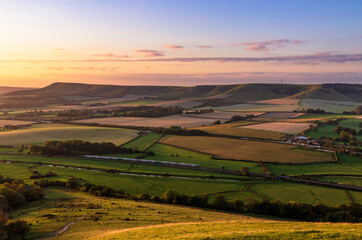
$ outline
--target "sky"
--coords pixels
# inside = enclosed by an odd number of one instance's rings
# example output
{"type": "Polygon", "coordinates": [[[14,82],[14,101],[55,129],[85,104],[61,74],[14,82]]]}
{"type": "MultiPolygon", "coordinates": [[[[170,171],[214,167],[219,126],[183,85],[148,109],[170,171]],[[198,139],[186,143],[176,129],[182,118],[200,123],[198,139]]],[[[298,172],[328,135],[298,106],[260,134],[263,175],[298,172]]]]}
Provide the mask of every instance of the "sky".
{"type": "Polygon", "coordinates": [[[73,82],[124,85],[189,85],[256,83],[276,83],[283,79],[283,83],[315,84],[332,82],[349,83],[362,83],[362,0],[204,0],[31,0],[0,0],[0,86],[33,87],[41,87],[56,82],[73,82]]]}

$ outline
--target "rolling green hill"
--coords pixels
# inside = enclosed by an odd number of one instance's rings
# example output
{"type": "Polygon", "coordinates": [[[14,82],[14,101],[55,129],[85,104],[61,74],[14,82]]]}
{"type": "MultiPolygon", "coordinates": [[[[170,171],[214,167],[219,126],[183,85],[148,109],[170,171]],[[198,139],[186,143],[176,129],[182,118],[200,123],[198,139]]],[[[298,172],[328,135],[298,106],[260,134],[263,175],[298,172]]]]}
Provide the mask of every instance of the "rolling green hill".
{"type": "Polygon", "coordinates": [[[321,85],[271,84],[251,84],[229,85],[203,85],[191,87],[167,86],[127,86],[105,85],[97,85],[73,83],[55,83],[40,89],[19,91],[8,93],[7,96],[34,96],[40,98],[62,98],[71,96],[86,97],[111,98],[119,98],[129,95],[154,97],[160,100],[173,100],[183,98],[197,98],[204,102],[205,105],[212,106],[230,105],[270,99],[291,98],[318,99],[340,101],[362,102],[362,84],[325,84],[321,85]]]}

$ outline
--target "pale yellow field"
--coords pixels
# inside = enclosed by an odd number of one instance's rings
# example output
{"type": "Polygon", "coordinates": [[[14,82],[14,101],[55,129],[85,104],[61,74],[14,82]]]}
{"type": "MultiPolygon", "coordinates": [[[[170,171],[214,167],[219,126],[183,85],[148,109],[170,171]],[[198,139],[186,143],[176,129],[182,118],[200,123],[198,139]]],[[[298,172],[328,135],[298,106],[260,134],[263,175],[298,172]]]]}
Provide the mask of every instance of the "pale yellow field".
{"type": "Polygon", "coordinates": [[[292,134],[301,132],[302,131],[309,128],[310,124],[308,123],[296,123],[278,122],[272,122],[268,123],[264,123],[242,126],[240,128],[254,129],[259,130],[263,130],[279,132],[292,134]]]}
{"type": "Polygon", "coordinates": [[[6,125],[14,125],[14,126],[29,125],[36,123],[34,122],[24,121],[14,120],[0,120],[0,127],[4,127],[6,125]]]}
{"type": "Polygon", "coordinates": [[[121,144],[137,136],[138,131],[129,129],[99,127],[80,126],[61,124],[36,124],[28,128],[17,130],[10,131],[0,132],[0,145],[8,145],[31,144],[41,144],[49,140],[65,140],[78,139],[93,142],[112,142],[116,144],[121,144]]]}
{"type": "Polygon", "coordinates": [[[161,139],[160,142],[166,144],[205,153],[214,155],[216,158],[225,159],[245,160],[250,161],[278,162],[283,163],[300,163],[323,162],[327,162],[333,160],[331,154],[309,151],[296,149],[294,146],[290,145],[265,142],[252,141],[248,141],[235,139],[215,137],[185,136],[169,136],[161,139]]]}

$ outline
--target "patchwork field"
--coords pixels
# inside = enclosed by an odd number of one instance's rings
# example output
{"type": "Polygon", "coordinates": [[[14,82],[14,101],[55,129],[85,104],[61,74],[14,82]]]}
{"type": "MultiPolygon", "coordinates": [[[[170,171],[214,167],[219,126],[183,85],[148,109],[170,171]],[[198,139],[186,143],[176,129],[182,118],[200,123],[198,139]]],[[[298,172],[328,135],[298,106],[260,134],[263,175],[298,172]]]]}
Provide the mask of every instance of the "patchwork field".
{"type": "Polygon", "coordinates": [[[242,116],[251,115],[258,116],[264,113],[256,112],[240,112],[242,113],[236,112],[220,111],[216,111],[211,113],[197,114],[186,114],[186,116],[190,117],[201,118],[205,118],[219,120],[230,120],[233,116],[238,115],[242,116]]]}
{"type": "MultiPolygon", "coordinates": [[[[318,139],[319,138],[323,136],[334,138],[334,137],[338,137],[338,134],[335,133],[334,130],[336,127],[336,125],[324,125],[317,128],[317,131],[309,131],[306,135],[312,138],[318,139]]],[[[362,123],[362,119],[348,119],[340,121],[338,125],[342,127],[348,127],[354,129],[358,132],[360,131],[359,124],[362,123]]],[[[356,138],[357,142],[362,142],[362,135],[356,135],[356,138]]]]}
{"type": "Polygon", "coordinates": [[[200,130],[213,134],[230,136],[243,137],[253,138],[268,139],[274,139],[272,140],[282,139],[285,135],[279,132],[271,131],[260,130],[254,129],[244,128],[241,126],[248,126],[256,123],[258,122],[252,121],[242,121],[244,122],[240,122],[224,124],[208,126],[198,127],[192,129],[196,129],[200,130]]]}
{"type": "MultiPolygon", "coordinates": [[[[253,181],[252,180],[239,182],[223,180],[205,179],[188,179],[180,178],[148,176],[145,175],[137,176],[90,171],[69,168],[59,168],[47,166],[39,166],[27,164],[12,164],[0,163],[3,176],[16,177],[19,179],[23,179],[27,182],[31,182],[30,176],[29,165],[41,173],[52,172],[58,174],[58,177],[53,177],[49,179],[65,180],[71,176],[79,177],[86,181],[94,184],[105,185],[113,188],[122,190],[133,195],[138,195],[144,193],[160,196],[167,190],[173,190],[181,194],[192,195],[206,193],[210,196],[211,202],[217,194],[222,194],[230,201],[236,198],[240,200],[246,201],[251,198],[256,199],[260,199],[279,200],[283,202],[294,201],[302,202],[312,204],[322,203],[331,206],[341,203],[348,203],[350,200],[344,190],[334,189],[276,181],[273,182],[253,181]],[[331,194],[339,197],[330,198],[331,194]],[[281,192],[280,189],[286,190],[281,192]]],[[[69,163],[74,162],[80,166],[84,165],[92,167],[102,165],[101,161],[93,161],[54,157],[54,163],[69,163]]],[[[113,162],[104,162],[103,168],[128,169],[130,164],[120,164],[113,162]]],[[[137,165],[135,171],[139,171],[160,172],[161,167],[153,167],[142,165],[137,165]]],[[[182,173],[195,174],[193,170],[172,169],[168,169],[170,174],[184,174],[182,173]]],[[[358,202],[362,201],[362,193],[353,192],[354,200],[358,202]]],[[[52,159],[48,157],[38,157],[39,161],[48,162],[52,159]]],[[[25,160],[31,162],[36,160],[37,156],[25,160]]],[[[200,172],[199,176],[207,173],[200,172]]],[[[9,156],[8,157],[14,158],[17,156],[9,156]]],[[[234,161],[236,166],[238,162],[234,161]]]]}
{"type": "Polygon", "coordinates": [[[217,158],[226,159],[231,159],[251,161],[276,162],[283,163],[292,163],[296,164],[301,163],[324,162],[333,161],[333,157],[329,154],[298,149],[293,146],[281,144],[233,139],[214,137],[202,137],[194,136],[196,137],[178,136],[168,136],[170,137],[165,137],[160,140],[161,143],[167,144],[196,151],[212,154],[217,158]]]}
{"type": "Polygon", "coordinates": [[[285,133],[292,134],[298,133],[304,130],[309,128],[310,124],[308,123],[295,123],[277,122],[273,122],[269,123],[263,123],[250,125],[238,127],[241,128],[263,130],[279,132],[285,133]]]}
{"type": "Polygon", "coordinates": [[[201,105],[203,103],[198,101],[193,100],[189,100],[187,99],[185,100],[180,100],[172,101],[160,102],[162,103],[155,104],[155,106],[168,107],[173,106],[177,106],[181,107],[185,109],[190,109],[201,105]]]}
{"type": "Polygon", "coordinates": [[[285,112],[284,112],[270,112],[263,114],[257,117],[260,118],[271,118],[282,119],[286,119],[295,118],[304,115],[304,113],[285,112]]]}
{"type": "Polygon", "coordinates": [[[272,174],[278,175],[282,174],[289,175],[299,175],[306,174],[304,175],[317,174],[361,174],[362,170],[361,162],[361,158],[357,157],[340,154],[338,155],[339,161],[338,163],[326,163],[306,165],[289,165],[287,166],[283,165],[267,164],[268,168],[271,170],[272,174]]]}
{"type": "Polygon", "coordinates": [[[0,127],[3,127],[7,125],[21,126],[34,124],[35,122],[24,121],[14,120],[0,120],[0,127]]]}
{"type": "Polygon", "coordinates": [[[146,133],[123,145],[122,146],[122,147],[133,148],[137,147],[140,151],[143,151],[160,138],[161,136],[160,134],[152,133],[146,133]]]}
{"type": "Polygon", "coordinates": [[[308,113],[301,116],[297,117],[297,119],[308,119],[313,120],[330,119],[345,118],[358,118],[362,116],[360,115],[355,115],[337,114],[324,114],[312,113],[308,113]]]}
{"type": "Polygon", "coordinates": [[[121,144],[137,136],[138,131],[127,129],[114,128],[98,127],[93,127],[69,125],[65,124],[37,124],[25,129],[2,132],[0,132],[0,145],[8,145],[31,144],[41,144],[49,140],[62,140],[77,139],[98,142],[106,141],[115,143],[116,144],[121,144]]]}
{"type": "Polygon", "coordinates": [[[81,123],[95,123],[109,125],[132,126],[160,127],[169,127],[173,126],[188,127],[195,127],[205,125],[209,125],[213,124],[217,120],[221,120],[219,121],[224,122],[228,119],[220,118],[203,118],[190,116],[186,115],[176,115],[164,117],[156,118],[131,117],[119,117],[97,118],[74,121],[81,123]]]}

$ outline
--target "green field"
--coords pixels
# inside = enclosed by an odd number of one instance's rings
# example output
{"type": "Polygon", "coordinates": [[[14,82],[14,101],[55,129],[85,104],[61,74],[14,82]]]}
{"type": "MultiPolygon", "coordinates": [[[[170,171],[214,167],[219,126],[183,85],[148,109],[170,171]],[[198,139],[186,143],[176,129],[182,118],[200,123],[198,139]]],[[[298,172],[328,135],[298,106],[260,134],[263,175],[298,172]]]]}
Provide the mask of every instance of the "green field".
{"type": "Polygon", "coordinates": [[[140,151],[144,151],[145,150],[158,140],[161,136],[160,134],[153,133],[149,132],[151,133],[146,133],[123,145],[122,146],[122,147],[131,148],[137,147],[140,151]]]}
{"type": "MultiPolygon", "coordinates": [[[[40,166],[35,169],[41,173],[53,172],[58,175],[57,179],[66,179],[72,176],[78,177],[90,183],[98,185],[107,186],[116,189],[122,190],[132,195],[136,195],[144,193],[161,196],[166,191],[170,189],[186,195],[197,195],[210,192],[218,192],[228,190],[235,190],[240,189],[240,183],[223,180],[218,181],[214,180],[189,179],[173,178],[138,176],[117,174],[98,172],[83,170],[78,170],[67,168],[63,168],[43,166],[40,166]]],[[[28,168],[29,164],[12,164],[0,163],[1,173],[4,176],[8,176],[13,178],[24,179],[28,182],[32,180],[28,179],[31,174],[28,168]]]]}
{"type": "Polygon", "coordinates": [[[352,185],[357,186],[362,186],[362,176],[360,177],[338,177],[332,176],[330,177],[319,177],[318,180],[323,181],[330,182],[330,181],[342,184],[352,185]]]}
{"type": "Polygon", "coordinates": [[[60,124],[37,124],[25,129],[2,132],[0,132],[0,145],[8,145],[31,144],[41,144],[49,140],[62,140],[77,139],[89,141],[94,142],[104,142],[102,141],[112,142],[116,144],[121,144],[137,136],[138,131],[129,129],[116,128],[98,127],[78,126],[74,125],[60,124]]]}
{"type": "MultiPolygon", "coordinates": [[[[148,173],[156,175],[157,174],[174,174],[182,176],[183,175],[187,176],[204,177],[214,176],[215,177],[219,176],[223,177],[240,178],[244,178],[231,175],[216,173],[199,171],[195,170],[185,169],[171,168],[160,166],[139,165],[135,164],[125,163],[121,161],[111,161],[93,160],[73,158],[61,157],[32,156],[30,155],[21,156],[7,155],[0,155],[0,160],[17,161],[23,161],[31,163],[36,162],[41,162],[48,165],[54,164],[67,166],[78,167],[87,167],[103,169],[116,169],[118,170],[136,174],[139,173],[146,174],[148,173]]],[[[135,158],[138,154],[123,154],[122,157],[128,157],[135,158]]]]}
{"type": "Polygon", "coordinates": [[[311,108],[309,109],[316,109],[318,108],[323,110],[327,112],[341,113],[344,111],[353,111],[355,110],[357,106],[361,105],[362,103],[345,101],[334,101],[330,100],[314,99],[302,99],[299,104],[298,110],[311,108]]]}
{"type": "Polygon", "coordinates": [[[325,173],[334,174],[361,174],[362,170],[362,159],[357,157],[339,154],[339,158],[340,162],[338,163],[323,163],[319,164],[299,165],[283,165],[267,164],[272,173],[273,174],[278,175],[283,174],[287,175],[318,174],[327,174],[325,173]]]}
{"type": "MultiPolygon", "coordinates": [[[[317,128],[317,131],[310,131],[305,135],[312,138],[317,139],[323,136],[334,138],[340,136],[333,131],[336,127],[336,125],[324,125],[317,128]]],[[[359,124],[362,123],[362,119],[347,119],[339,122],[338,125],[342,127],[348,127],[353,129],[357,131],[357,134],[360,131],[359,124]]],[[[362,135],[357,135],[356,138],[357,142],[362,142],[362,135]]]]}
{"type": "MultiPolygon", "coordinates": [[[[237,198],[241,200],[246,200],[251,198],[258,199],[264,198],[272,200],[279,200],[284,202],[291,201],[297,201],[312,204],[321,203],[332,206],[341,203],[349,203],[348,197],[343,190],[334,189],[283,182],[259,182],[255,181],[233,182],[224,180],[190,179],[167,177],[153,177],[116,174],[73,169],[44,166],[34,166],[34,169],[44,174],[50,171],[59,175],[52,178],[64,180],[72,176],[78,177],[92,184],[107,186],[125,191],[130,194],[135,195],[146,193],[161,196],[167,190],[171,189],[181,194],[192,195],[207,193],[212,197],[219,193],[223,194],[229,200],[237,198]],[[243,190],[245,186],[249,186],[248,190],[243,190]],[[330,199],[331,194],[337,196],[330,199]]],[[[33,182],[29,177],[31,174],[28,168],[30,164],[25,164],[11,163],[13,164],[0,163],[1,171],[1,175],[25,180],[27,182],[33,182]]],[[[166,172],[178,174],[198,174],[202,176],[202,172],[198,173],[193,171],[174,169],[166,172]]],[[[140,171],[159,172],[159,168],[154,170],[152,167],[141,165],[136,167],[136,171],[140,171]]],[[[362,194],[354,191],[354,197],[357,202],[362,200],[362,194]]]]}
{"type": "Polygon", "coordinates": [[[328,114],[312,113],[308,113],[301,116],[295,118],[298,119],[311,119],[315,118],[328,119],[344,118],[356,118],[356,115],[337,114],[328,114]]]}
{"type": "MultiPolygon", "coordinates": [[[[278,181],[272,182],[263,182],[265,183],[250,184],[246,183],[245,185],[250,185],[249,190],[232,192],[232,193],[223,194],[227,199],[231,200],[236,198],[245,201],[251,198],[262,200],[263,198],[271,200],[278,200],[282,199],[283,202],[295,201],[296,202],[302,202],[314,205],[320,203],[330,206],[334,206],[340,203],[346,203],[350,202],[348,196],[344,190],[326,188],[317,186],[305,185],[278,181]],[[333,195],[333,198],[329,197],[333,195]]],[[[355,202],[362,202],[362,193],[358,192],[354,192],[355,194],[355,202]]]]}

